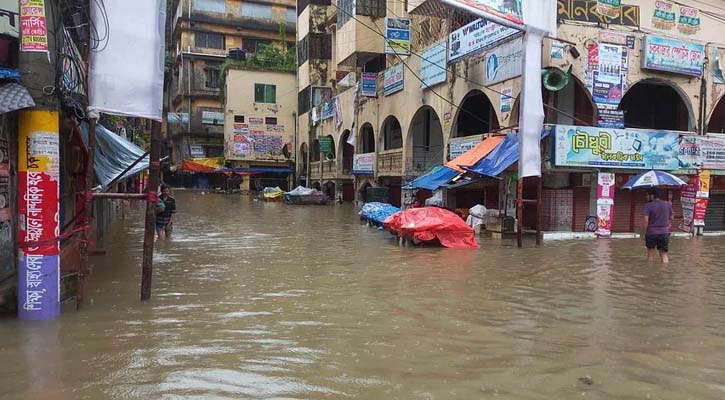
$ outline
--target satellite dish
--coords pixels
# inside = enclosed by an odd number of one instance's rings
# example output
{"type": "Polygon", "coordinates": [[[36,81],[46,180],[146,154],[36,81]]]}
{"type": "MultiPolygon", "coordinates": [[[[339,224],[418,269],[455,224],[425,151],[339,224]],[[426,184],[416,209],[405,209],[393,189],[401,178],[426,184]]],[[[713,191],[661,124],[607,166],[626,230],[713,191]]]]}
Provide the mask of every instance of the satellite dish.
{"type": "Polygon", "coordinates": [[[550,91],[555,92],[559,91],[566,87],[571,79],[572,71],[572,67],[571,65],[566,73],[557,68],[547,68],[542,71],[542,81],[543,85],[546,89],[550,91]]]}

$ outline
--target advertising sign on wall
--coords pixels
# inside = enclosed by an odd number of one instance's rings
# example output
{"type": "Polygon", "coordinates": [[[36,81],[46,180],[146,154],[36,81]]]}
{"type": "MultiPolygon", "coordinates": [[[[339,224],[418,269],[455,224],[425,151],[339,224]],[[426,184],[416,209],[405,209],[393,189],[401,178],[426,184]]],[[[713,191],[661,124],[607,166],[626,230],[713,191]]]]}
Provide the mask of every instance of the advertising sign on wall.
{"type": "Polygon", "coordinates": [[[623,130],[593,127],[557,125],[555,130],[554,149],[556,166],[581,167],[604,167],[634,169],[650,169],[673,170],[678,169],[679,134],[672,132],[627,129],[623,130]]]}
{"type": "Polygon", "coordinates": [[[45,0],[20,0],[20,7],[21,41],[21,51],[30,52],[48,52],[47,31],[45,5],[45,0]]]}
{"type": "Polygon", "coordinates": [[[502,89],[500,96],[500,111],[503,113],[507,113],[512,111],[513,104],[514,100],[513,95],[513,87],[507,87],[502,89]]]}
{"type": "Polygon", "coordinates": [[[386,54],[395,54],[406,55],[410,54],[411,44],[411,32],[410,28],[411,24],[411,19],[401,18],[385,17],[385,35],[386,33],[385,47],[384,49],[386,54]]]}
{"type": "Polygon", "coordinates": [[[523,15],[522,0],[457,0],[455,1],[466,6],[474,8],[506,20],[516,24],[524,24],[523,15]]]}
{"type": "Polygon", "coordinates": [[[361,95],[369,97],[377,97],[377,80],[378,76],[377,73],[372,73],[364,72],[361,77],[362,81],[362,88],[361,95]]]}
{"type": "Polygon", "coordinates": [[[197,145],[190,145],[190,154],[192,158],[204,158],[205,156],[205,150],[203,146],[197,145]]]}
{"type": "Polygon", "coordinates": [[[384,95],[388,96],[399,91],[403,90],[404,86],[404,66],[401,62],[389,68],[384,71],[384,95]]]}
{"type": "Polygon", "coordinates": [[[610,18],[617,17],[621,11],[621,0],[597,0],[597,12],[603,16],[610,17],[610,18]]]}
{"type": "Polygon", "coordinates": [[[700,77],[702,76],[705,51],[704,45],[690,42],[681,41],[649,35],[646,35],[644,46],[643,68],[700,77]]]}
{"type": "Polygon", "coordinates": [[[521,39],[517,39],[502,45],[488,52],[485,57],[486,72],[485,75],[485,84],[490,85],[520,76],[522,74],[523,60],[523,43],[521,39]]]}
{"type": "Polygon", "coordinates": [[[620,129],[624,129],[625,125],[624,116],[624,111],[611,108],[598,107],[598,122],[597,126],[604,128],[620,129]]]}
{"type": "Polygon", "coordinates": [[[449,159],[453,159],[465,153],[473,148],[481,142],[481,138],[478,139],[462,141],[451,141],[449,144],[449,159]]]}
{"type": "Polygon", "coordinates": [[[684,6],[680,6],[680,16],[678,22],[678,29],[681,33],[689,35],[696,34],[700,30],[701,26],[700,11],[696,8],[684,6]]]}
{"type": "Polygon", "coordinates": [[[679,157],[682,168],[705,169],[725,169],[725,135],[710,135],[704,136],[681,136],[679,148],[679,157]]]}
{"type": "Polygon", "coordinates": [[[449,36],[449,61],[454,62],[459,60],[466,56],[491,48],[516,35],[520,34],[520,31],[510,28],[482,19],[478,19],[452,32],[449,36]]]}
{"type": "Polygon", "coordinates": [[[422,52],[421,57],[420,77],[421,81],[420,88],[427,88],[443,82],[445,82],[447,74],[446,63],[446,43],[440,43],[422,52]]]}
{"type": "Polygon", "coordinates": [[[595,232],[598,237],[607,237],[611,236],[612,221],[614,208],[615,177],[613,173],[605,173],[602,172],[598,173],[597,192],[597,227],[595,232]]]}
{"type": "Polygon", "coordinates": [[[353,169],[352,173],[355,175],[374,175],[375,170],[376,158],[376,153],[366,153],[364,154],[355,154],[353,157],[353,169]]]}
{"type": "Polygon", "coordinates": [[[655,0],[655,7],[652,20],[652,23],[655,28],[662,30],[669,30],[673,28],[676,20],[675,9],[674,3],[668,0],[655,0]]]}

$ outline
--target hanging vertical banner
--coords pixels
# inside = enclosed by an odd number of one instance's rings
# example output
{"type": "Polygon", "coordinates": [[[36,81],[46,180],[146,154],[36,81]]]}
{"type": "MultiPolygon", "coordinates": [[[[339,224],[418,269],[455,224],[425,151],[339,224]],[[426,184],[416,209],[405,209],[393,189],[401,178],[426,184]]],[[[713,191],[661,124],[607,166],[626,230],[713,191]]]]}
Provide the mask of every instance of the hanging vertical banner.
{"type": "Polygon", "coordinates": [[[373,72],[363,72],[361,77],[362,83],[362,90],[361,92],[362,96],[371,97],[377,97],[377,84],[378,74],[373,72]]]}
{"type": "Polygon", "coordinates": [[[47,30],[45,8],[45,0],[20,0],[20,7],[21,41],[21,51],[28,52],[48,52],[47,30]]]}
{"type": "Polygon", "coordinates": [[[701,28],[701,24],[700,13],[699,9],[691,7],[684,6],[680,6],[680,16],[678,22],[678,29],[681,33],[685,34],[690,35],[696,34],[701,28]]]}
{"type": "Polygon", "coordinates": [[[663,30],[670,30],[675,26],[676,18],[675,8],[674,3],[668,0],[655,0],[655,7],[652,22],[653,26],[658,29],[663,30]]]}
{"type": "Polygon", "coordinates": [[[615,178],[614,173],[602,173],[598,173],[597,192],[597,227],[595,234],[599,237],[607,237],[611,236],[612,223],[614,204],[615,178]]]}
{"type": "Polygon", "coordinates": [[[514,101],[513,96],[513,87],[507,87],[502,89],[500,96],[500,112],[507,113],[512,111],[513,101],[514,101]]]}
{"type": "Polygon", "coordinates": [[[35,320],[45,320],[57,317],[60,312],[59,289],[59,274],[60,248],[58,239],[59,233],[59,116],[57,112],[34,111],[25,111],[20,113],[19,129],[18,178],[18,240],[24,243],[19,247],[18,282],[18,315],[20,319],[35,320]]]}
{"type": "Polygon", "coordinates": [[[597,7],[596,9],[599,14],[606,17],[615,18],[619,16],[621,11],[621,0],[597,0],[597,7]]]}
{"type": "Polygon", "coordinates": [[[385,41],[384,52],[388,54],[409,55],[411,48],[411,19],[401,18],[385,17],[385,41]]]}

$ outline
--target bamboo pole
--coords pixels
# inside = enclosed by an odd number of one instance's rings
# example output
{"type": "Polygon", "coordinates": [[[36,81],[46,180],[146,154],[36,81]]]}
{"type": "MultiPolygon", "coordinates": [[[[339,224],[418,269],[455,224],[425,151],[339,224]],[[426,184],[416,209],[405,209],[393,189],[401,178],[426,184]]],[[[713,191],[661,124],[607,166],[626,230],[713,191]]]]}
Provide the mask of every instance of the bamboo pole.
{"type": "MultiPolygon", "coordinates": [[[[156,214],[155,211],[155,203],[151,201],[147,201],[142,264],[141,299],[143,301],[150,299],[153,270],[153,258],[155,227],[156,214]]],[[[159,121],[152,121],[152,127],[149,172],[147,191],[156,191],[159,184],[160,162],[160,146],[161,124],[159,121]]]]}

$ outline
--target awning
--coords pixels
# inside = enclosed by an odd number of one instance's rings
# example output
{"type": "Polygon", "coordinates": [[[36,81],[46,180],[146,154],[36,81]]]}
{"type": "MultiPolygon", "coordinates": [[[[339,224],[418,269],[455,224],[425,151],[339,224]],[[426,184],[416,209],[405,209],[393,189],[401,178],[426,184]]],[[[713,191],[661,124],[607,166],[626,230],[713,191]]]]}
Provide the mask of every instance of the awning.
{"type": "Polygon", "coordinates": [[[485,139],[473,148],[461,155],[446,163],[445,166],[460,172],[465,172],[461,167],[468,167],[472,166],[482,159],[493,150],[504,140],[505,136],[493,136],[485,139]]]}
{"type": "Polygon", "coordinates": [[[202,173],[212,173],[218,169],[214,166],[210,166],[202,162],[198,162],[194,160],[183,160],[182,162],[181,169],[182,171],[202,173]]]}
{"type": "Polygon", "coordinates": [[[36,105],[32,97],[26,88],[18,83],[12,82],[0,86],[0,114],[18,110],[25,108],[32,107],[36,105]]]}
{"type": "MultiPolygon", "coordinates": [[[[96,176],[104,191],[112,181],[127,168],[131,165],[145,153],[143,149],[107,129],[100,124],[96,124],[96,139],[94,155],[94,168],[96,176]]],[[[149,156],[147,155],[144,159],[119,178],[119,180],[133,176],[141,172],[149,167],[149,156]]],[[[88,126],[85,122],[81,124],[81,136],[86,146],[88,146],[88,126]]]]}
{"type": "Polygon", "coordinates": [[[459,172],[453,169],[441,165],[435,167],[428,173],[416,179],[409,184],[410,187],[418,189],[437,190],[441,185],[445,184],[459,174],[459,172]]]}
{"type": "MultiPolygon", "coordinates": [[[[464,170],[487,176],[496,177],[519,160],[519,144],[518,133],[509,133],[499,145],[484,158],[471,167],[465,167],[464,170]]],[[[550,133],[549,128],[542,131],[540,138],[542,139],[550,133]]]]}

